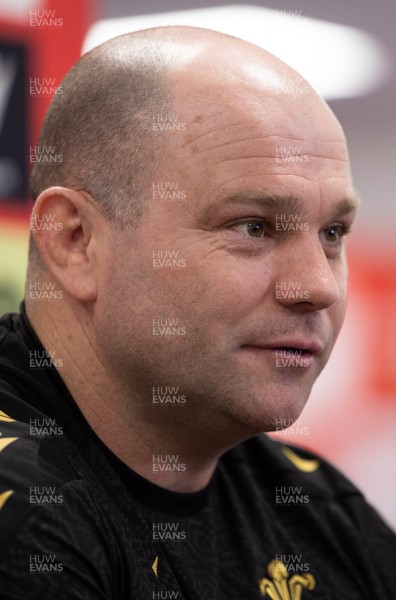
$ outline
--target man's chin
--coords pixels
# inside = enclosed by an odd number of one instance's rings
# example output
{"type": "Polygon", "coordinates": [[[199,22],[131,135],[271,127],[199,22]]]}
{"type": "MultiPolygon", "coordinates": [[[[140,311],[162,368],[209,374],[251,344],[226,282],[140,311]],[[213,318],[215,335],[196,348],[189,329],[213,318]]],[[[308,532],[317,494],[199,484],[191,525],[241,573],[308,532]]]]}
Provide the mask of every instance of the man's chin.
{"type": "Polygon", "coordinates": [[[307,402],[311,389],[311,385],[303,388],[292,386],[270,386],[266,389],[265,394],[250,395],[250,398],[244,406],[248,410],[243,410],[238,416],[238,420],[253,433],[252,435],[262,432],[270,432],[282,430],[292,425],[300,416],[307,402]]]}

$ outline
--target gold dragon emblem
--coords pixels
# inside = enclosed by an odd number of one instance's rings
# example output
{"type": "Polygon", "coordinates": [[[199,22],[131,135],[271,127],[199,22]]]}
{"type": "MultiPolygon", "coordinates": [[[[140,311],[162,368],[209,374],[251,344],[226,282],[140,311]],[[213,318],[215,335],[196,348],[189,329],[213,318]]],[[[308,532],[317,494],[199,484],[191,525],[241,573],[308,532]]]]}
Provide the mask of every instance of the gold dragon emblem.
{"type": "Polygon", "coordinates": [[[259,582],[260,593],[264,597],[268,596],[272,600],[300,600],[303,589],[312,590],[315,588],[316,584],[315,578],[311,573],[297,574],[290,576],[285,566],[281,561],[274,559],[268,564],[268,573],[270,578],[262,578],[259,582]]]}

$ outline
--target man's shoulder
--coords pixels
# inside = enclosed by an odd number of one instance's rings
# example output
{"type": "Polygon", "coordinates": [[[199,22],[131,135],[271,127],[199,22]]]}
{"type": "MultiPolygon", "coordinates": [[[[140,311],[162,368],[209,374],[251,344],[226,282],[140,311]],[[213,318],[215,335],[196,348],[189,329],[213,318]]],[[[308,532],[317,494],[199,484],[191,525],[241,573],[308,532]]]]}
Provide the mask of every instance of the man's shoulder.
{"type": "Polygon", "coordinates": [[[51,425],[47,419],[33,419],[30,424],[16,420],[2,409],[0,400],[0,540],[6,538],[31,512],[45,508],[57,508],[63,505],[63,488],[76,482],[80,479],[70,460],[74,447],[66,440],[62,439],[62,429],[55,423],[51,425]]]}
{"type": "Polygon", "coordinates": [[[48,485],[59,485],[61,481],[71,477],[70,464],[67,457],[71,450],[70,443],[64,437],[62,427],[41,408],[45,401],[56,401],[55,395],[49,396],[47,387],[43,385],[44,377],[37,371],[29,370],[29,348],[19,330],[21,323],[19,314],[8,314],[0,318],[0,514],[0,531],[16,519],[21,518],[33,508],[29,501],[30,491],[44,483],[48,485]]]}
{"type": "Polygon", "coordinates": [[[274,439],[266,434],[261,434],[241,444],[226,456],[226,460],[236,461],[259,485],[263,485],[267,489],[272,490],[273,485],[280,489],[282,485],[293,486],[300,486],[306,493],[318,499],[329,500],[336,500],[348,496],[363,496],[357,487],[334,466],[323,457],[303,447],[282,442],[274,439]]]}
{"type": "MultiPolygon", "coordinates": [[[[117,524],[111,502],[76,446],[67,437],[57,425],[48,425],[48,420],[39,420],[33,425],[16,420],[2,410],[0,414],[0,534],[0,579],[6,581],[10,598],[16,593],[33,589],[36,598],[47,587],[41,578],[29,578],[30,573],[67,573],[66,584],[70,586],[70,597],[111,597],[99,589],[103,580],[106,587],[112,584],[112,562],[119,551],[112,529],[117,524]]],[[[51,585],[47,585],[53,596],[68,593],[57,578],[51,578],[51,585]]]]}
{"type": "Polygon", "coordinates": [[[379,546],[396,551],[396,537],[361,492],[343,473],[321,456],[304,448],[275,440],[266,434],[262,434],[243,443],[224,455],[221,467],[233,486],[254,509],[260,511],[265,520],[270,514],[278,521],[284,519],[289,527],[303,520],[307,523],[315,524],[315,528],[324,527],[322,533],[325,537],[329,534],[325,529],[330,527],[333,536],[343,538],[348,530],[353,538],[357,541],[366,535],[376,540],[379,546]],[[239,491],[244,486],[245,491],[239,491]]]}

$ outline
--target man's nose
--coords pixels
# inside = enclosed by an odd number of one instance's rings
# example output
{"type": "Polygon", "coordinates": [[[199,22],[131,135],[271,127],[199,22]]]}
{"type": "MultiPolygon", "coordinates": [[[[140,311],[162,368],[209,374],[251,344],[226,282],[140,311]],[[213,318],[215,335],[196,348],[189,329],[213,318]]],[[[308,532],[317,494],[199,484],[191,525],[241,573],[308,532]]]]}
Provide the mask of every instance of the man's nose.
{"type": "Polygon", "coordinates": [[[275,282],[275,295],[277,302],[288,308],[298,308],[310,311],[327,309],[340,299],[340,289],[319,239],[310,237],[310,239],[290,241],[281,256],[277,271],[277,278],[275,282]]]}

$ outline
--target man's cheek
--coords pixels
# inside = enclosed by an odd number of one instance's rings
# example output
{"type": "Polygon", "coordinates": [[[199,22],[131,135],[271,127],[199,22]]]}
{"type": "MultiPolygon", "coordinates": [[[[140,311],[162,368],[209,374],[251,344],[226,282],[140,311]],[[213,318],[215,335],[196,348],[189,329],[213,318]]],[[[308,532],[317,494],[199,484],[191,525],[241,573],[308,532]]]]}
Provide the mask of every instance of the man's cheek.
{"type": "MultiPolygon", "coordinates": [[[[240,315],[248,314],[258,306],[271,294],[271,284],[267,273],[263,273],[263,269],[258,265],[253,266],[243,261],[237,261],[235,265],[234,260],[228,262],[217,269],[211,268],[209,273],[205,275],[204,284],[201,289],[202,295],[207,297],[211,304],[212,311],[217,311],[220,316],[226,313],[233,313],[235,316],[240,315]]],[[[197,296],[199,301],[201,296],[197,296]]]]}

